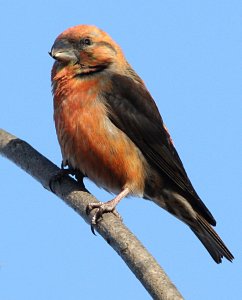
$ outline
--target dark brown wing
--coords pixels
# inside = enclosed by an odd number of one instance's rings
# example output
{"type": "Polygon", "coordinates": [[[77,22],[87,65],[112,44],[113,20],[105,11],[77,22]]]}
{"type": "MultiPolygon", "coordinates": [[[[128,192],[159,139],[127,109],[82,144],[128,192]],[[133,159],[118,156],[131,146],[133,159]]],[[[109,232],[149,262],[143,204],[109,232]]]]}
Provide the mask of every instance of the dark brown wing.
{"type": "Polygon", "coordinates": [[[177,152],[171,141],[169,134],[164,125],[156,105],[154,101],[144,85],[126,76],[115,74],[110,75],[113,90],[106,92],[104,96],[107,102],[110,120],[120,129],[127,134],[132,141],[137,145],[150,164],[158,170],[162,176],[166,176],[182,190],[192,207],[206,219],[211,225],[216,225],[216,222],[211,214],[199,197],[193,187],[188,177],[177,152]]]}

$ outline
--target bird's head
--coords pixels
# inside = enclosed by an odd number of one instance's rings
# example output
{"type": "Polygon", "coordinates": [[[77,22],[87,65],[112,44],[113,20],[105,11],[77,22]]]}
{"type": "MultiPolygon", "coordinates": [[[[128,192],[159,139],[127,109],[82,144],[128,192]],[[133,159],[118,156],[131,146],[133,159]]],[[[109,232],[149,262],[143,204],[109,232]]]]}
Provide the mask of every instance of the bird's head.
{"type": "Polygon", "coordinates": [[[108,68],[112,68],[112,65],[124,65],[125,59],[119,46],[113,41],[109,35],[95,26],[85,25],[77,25],[66,30],[57,37],[49,53],[56,61],[59,69],[66,66],[75,66],[76,73],[82,74],[96,72],[108,68]]]}

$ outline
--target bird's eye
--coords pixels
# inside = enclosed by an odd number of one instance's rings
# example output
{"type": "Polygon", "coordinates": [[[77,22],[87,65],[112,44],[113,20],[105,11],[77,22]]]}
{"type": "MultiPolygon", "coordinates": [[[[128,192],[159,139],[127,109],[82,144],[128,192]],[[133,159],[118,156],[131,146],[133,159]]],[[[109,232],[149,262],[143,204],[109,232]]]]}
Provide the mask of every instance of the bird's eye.
{"type": "Polygon", "coordinates": [[[92,42],[90,38],[85,38],[80,41],[82,45],[88,46],[92,44],[92,42]]]}

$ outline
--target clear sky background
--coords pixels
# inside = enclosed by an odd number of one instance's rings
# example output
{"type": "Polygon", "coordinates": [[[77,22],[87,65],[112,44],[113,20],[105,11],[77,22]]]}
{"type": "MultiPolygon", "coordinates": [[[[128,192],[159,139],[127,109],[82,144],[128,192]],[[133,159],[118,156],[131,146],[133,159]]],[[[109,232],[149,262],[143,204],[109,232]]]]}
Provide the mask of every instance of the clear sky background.
{"type": "MultiPolygon", "coordinates": [[[[142,78],[156,101],[188,173],[197,191],[217,220],[216,229],[235,256],[233,264],[225,261],[220,265],[215,264],[195,235],[183,224],[151,202],[134,198],[125,199],[118,207],[126,225],[132,230],[162,266],[186,299],[240,299],[242,290],[242,213],[242,132],[242,82],[241,69],[242,1],[185,1],[176,0],[172,1],[71,1],[0,1],[1,69],[0,73],[1,95],[0,127],[25,140],[59,166],[61,157],[54,127],[50,75],[53,61],[48,53],[56,36],[68,27],[79,24],[95,24],[109,33],[122,47],[130,63],[142,78]]],[[[148,294],[120,258],[100,236],[95,237],[85,222],[72,210],[28,175],[4,158],[0,157],[0,300],[53,299],[150,299],[148,294]]],[[[99,200],[109,200],[111,196],[87,181],[87,186],[99,200]]]]}

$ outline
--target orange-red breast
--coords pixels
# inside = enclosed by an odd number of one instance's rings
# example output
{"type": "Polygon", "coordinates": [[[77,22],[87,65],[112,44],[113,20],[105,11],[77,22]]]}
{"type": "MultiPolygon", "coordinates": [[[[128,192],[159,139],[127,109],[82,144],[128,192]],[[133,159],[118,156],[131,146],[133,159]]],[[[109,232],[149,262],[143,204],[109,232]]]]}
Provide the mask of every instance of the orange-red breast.
{"type": "Polygon", "coordinates": [[[113,200],[103,203],[90,205],[89,209],[98,208],[91,222],[94,226],[103,212],[114,211],[116,205],[124,196],[131,195],[151,200],[187,224],[200,240],[217,263],[221,262],[222,256],[232,262],[233,256],[212,227],[216,225],[215,219],[194,190],[162,119],[155,103],[140,77],[135,72],[126,60],[121,49],[111,38],[108,34],[94,26],[80,25],[68,29],[58,36],[50,52],[55,61],[52,71],[52,80],[54,99],[54,117],[58,139],[61,147],[64,165],[72,169],[80,171],[98,185],[117,195],[113,200]]]}

